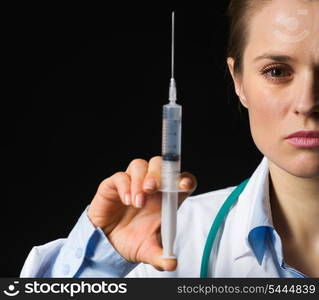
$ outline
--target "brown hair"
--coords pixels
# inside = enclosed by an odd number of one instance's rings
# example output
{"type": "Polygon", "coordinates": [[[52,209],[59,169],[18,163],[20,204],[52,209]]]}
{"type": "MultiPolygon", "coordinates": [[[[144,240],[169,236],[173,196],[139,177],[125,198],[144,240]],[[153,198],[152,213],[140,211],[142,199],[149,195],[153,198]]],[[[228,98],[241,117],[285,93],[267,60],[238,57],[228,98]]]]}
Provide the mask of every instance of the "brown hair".
{"type": "MultiPolygon", "coordinates": [[[[227,57],[232,57],[234,60],[234,72],[238,74],[242,73],[243,58],[243,54],[245,50],[247,44],[249,31],[248,26],[249,21],[256,11],[262,7],[266,3],[272,0],[230,0],[229,5],[227,11],[227,15],[230,20],[228,44],[227,57]]],[[[241,103],[242,102],[238,101],[238,109],[242,118],[241,103]]],[[[231,90],[231,94],[235,93],[233,87],[231,90]]],[[[232,84],[234,82],[231,80],[232,84]]]]}
{"type": "Polygon", "coordinates": [[[249,33],[248,26],[249,21],[256,11],[260,9],[265,4],[270,2],[272,0],[231,0],[228,7],[227,14],[230,19],[230,24],[228,44],[227,56],[234,58],[234,73],[242,73],[243,54],[247,44],[248,38],[249,33]]]}

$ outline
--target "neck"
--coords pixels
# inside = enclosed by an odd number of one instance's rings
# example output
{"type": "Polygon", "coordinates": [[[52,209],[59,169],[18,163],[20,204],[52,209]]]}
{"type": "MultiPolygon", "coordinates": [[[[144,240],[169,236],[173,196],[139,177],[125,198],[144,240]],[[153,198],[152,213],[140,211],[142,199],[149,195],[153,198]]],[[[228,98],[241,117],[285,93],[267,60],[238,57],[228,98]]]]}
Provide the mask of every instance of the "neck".
{"type": "Polygon", "coordinates": [[[295,176],[278,167],[269,160],[270,182],[270,196],[273,215],[273,219],[274,225],[283,239],[292,244],[306,245],[313,248],[317,248],[319,241],[319,177],[311,178],[303,178],[295,176]]]}

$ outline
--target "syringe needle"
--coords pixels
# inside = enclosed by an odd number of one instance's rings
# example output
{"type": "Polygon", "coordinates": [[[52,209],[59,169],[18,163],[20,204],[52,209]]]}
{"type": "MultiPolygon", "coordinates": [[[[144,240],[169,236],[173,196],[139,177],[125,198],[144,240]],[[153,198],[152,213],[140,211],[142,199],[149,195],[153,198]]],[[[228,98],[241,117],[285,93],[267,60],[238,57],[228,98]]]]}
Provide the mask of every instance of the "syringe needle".
{"type": "Polygon", "coordinates": [[[173,10],[172,15],[172,33],[171,50],[171,78],[174,78],[174,43],[175,37],[174,39],[175,25],[175,14],[173,10]]]}
{"type": "Polygon", "coordinates": [[[173,103],[175,103],[177,98],[176,87],[176,83],[174,77],[174,57],[175,39],[175,14],[173,10],[172,15],[172,25],[171,44],[171,76],[169,90],[169,100],[173,103]]]}

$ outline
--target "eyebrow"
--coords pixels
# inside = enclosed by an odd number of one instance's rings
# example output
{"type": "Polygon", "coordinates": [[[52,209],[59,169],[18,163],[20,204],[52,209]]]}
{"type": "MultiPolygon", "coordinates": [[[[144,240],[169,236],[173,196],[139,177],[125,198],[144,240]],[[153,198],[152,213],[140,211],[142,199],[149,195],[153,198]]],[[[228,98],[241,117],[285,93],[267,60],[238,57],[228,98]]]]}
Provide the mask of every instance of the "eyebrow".
{"type": "Polygon", "coordinates": [[[274,54],[269,53],[265,53],[265,54],[255,57],[253,61],[257,61],[263,59],[269,59],[274,61],[283,62],[295,61],[296,60],[292,57],[286,55],[274,54]]]}

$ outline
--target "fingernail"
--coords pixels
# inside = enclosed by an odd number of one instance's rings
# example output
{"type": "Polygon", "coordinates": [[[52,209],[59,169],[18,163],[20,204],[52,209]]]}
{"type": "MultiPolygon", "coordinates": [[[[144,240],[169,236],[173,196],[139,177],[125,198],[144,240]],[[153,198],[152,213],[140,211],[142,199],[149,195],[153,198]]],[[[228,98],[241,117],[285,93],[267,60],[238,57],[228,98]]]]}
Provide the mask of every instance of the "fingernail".
{"type": "Polygon", "coordinates": [[[145,181],[143,188],[144,186],[144,189],[150,190],[154,190],[156,186],[156,183],[154,179],[148,179],[147,181],[146,179],[146,183],[145,181]]]}
{"type": "Polygon", "coordinates": [[[131,203],[131,197],[129,193],[126,193],[125,196],[124,200],[126,205],[130,205],[131,203]]]}
{"type": "Polygon", "coordinates": [[[135,203],[136,207],[141,208],[142,208],[143,204],[143,194],[139,194],[137,195],[136,195],[135,199],[135,203]]]}
{"type": "Polygon", "coordinates": [[[189,178],[186,177],[182,179],[180,183],[181,186],[186,187],[190,187],[192,183],[192,180],[189,178]]]}

